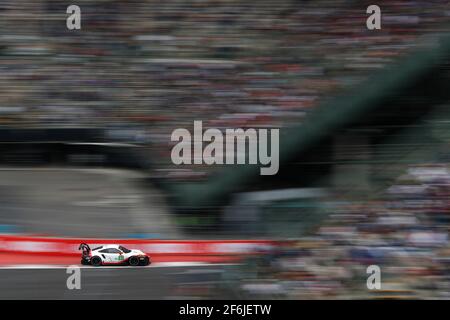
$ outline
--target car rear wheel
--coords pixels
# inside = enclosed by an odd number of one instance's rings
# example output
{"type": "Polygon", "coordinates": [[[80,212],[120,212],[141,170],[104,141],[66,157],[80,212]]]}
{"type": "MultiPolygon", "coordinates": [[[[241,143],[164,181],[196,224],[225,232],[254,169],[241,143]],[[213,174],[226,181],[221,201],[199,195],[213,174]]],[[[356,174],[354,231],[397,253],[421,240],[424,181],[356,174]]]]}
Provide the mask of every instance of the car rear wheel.
{"type": "Polygon", "coordinates": [[[93,258],[92,256],[91,263],[93,266],[100,266],[102,261],[101,262],[101,258],[97,256],[94,256],[93,258]]]}
{"type": "Polygon", "coordinates": [[[131,257],[130,257],[128,261],[129,261],[129,265],[133,266],[137,266],[139,265],[139,261],[138,257],[133,256],[131,257]]]}

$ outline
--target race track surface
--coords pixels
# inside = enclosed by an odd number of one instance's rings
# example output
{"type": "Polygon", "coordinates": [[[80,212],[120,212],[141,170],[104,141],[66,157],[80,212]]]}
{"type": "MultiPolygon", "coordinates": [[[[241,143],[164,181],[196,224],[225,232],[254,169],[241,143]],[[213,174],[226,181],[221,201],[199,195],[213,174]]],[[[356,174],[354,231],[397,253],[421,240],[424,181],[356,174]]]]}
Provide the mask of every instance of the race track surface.
{"type": "Polygon", "coordinates": [[[131,299],[176,299],[191,298],[195,299],[202,298],[227,298],[216,286],[220,283],[224,265],[201,265],[181,266],[160,264],[147,267],[84,267],[80,268],[81,276],[81,289],[68,290],[66,282],[71,275],[67,273],[66,266],[57,267],[53,266],[31,266],[20,268],[10,267],[0,267],[0,299],[131,299]]]}

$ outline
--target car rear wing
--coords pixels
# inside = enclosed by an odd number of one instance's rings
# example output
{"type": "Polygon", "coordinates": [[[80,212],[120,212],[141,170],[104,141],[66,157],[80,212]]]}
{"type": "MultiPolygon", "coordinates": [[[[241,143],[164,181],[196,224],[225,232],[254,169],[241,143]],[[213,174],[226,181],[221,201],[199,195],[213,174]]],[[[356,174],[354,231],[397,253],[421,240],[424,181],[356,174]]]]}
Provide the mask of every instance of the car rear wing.
{"type": "Polygon", "coordinates": [[[78,250],[82,250],[82,255],[85,256],[89,256],[90,252],[91,252],[91,250],[88,244],[85,243],[81,243],[79,246],[78,250]]]}

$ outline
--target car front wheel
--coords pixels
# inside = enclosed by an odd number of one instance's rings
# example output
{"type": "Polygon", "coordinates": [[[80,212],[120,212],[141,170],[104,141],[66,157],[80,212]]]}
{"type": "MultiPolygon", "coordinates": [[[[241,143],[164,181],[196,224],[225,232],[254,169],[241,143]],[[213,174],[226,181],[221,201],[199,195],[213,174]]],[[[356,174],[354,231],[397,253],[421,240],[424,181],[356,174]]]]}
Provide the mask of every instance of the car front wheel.
{"type": "Polygon", "coordinates": [[[143,261],[140,262],[140,265],[145,266],[146,266],[150,265],[150,261],[149,257],[145,257],[143,261]]]}

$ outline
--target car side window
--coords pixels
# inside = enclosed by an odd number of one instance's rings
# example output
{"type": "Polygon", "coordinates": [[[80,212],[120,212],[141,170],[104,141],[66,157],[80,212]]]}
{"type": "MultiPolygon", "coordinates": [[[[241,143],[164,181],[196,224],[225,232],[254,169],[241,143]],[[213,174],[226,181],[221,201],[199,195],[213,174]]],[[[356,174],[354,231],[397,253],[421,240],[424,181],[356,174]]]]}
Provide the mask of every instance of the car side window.
{"type": "Polygon", "coordinates": [[[121,251],[115,248],[107,248],[102,250],[98,251],[101,253],[121,253],[121,251]]]}

